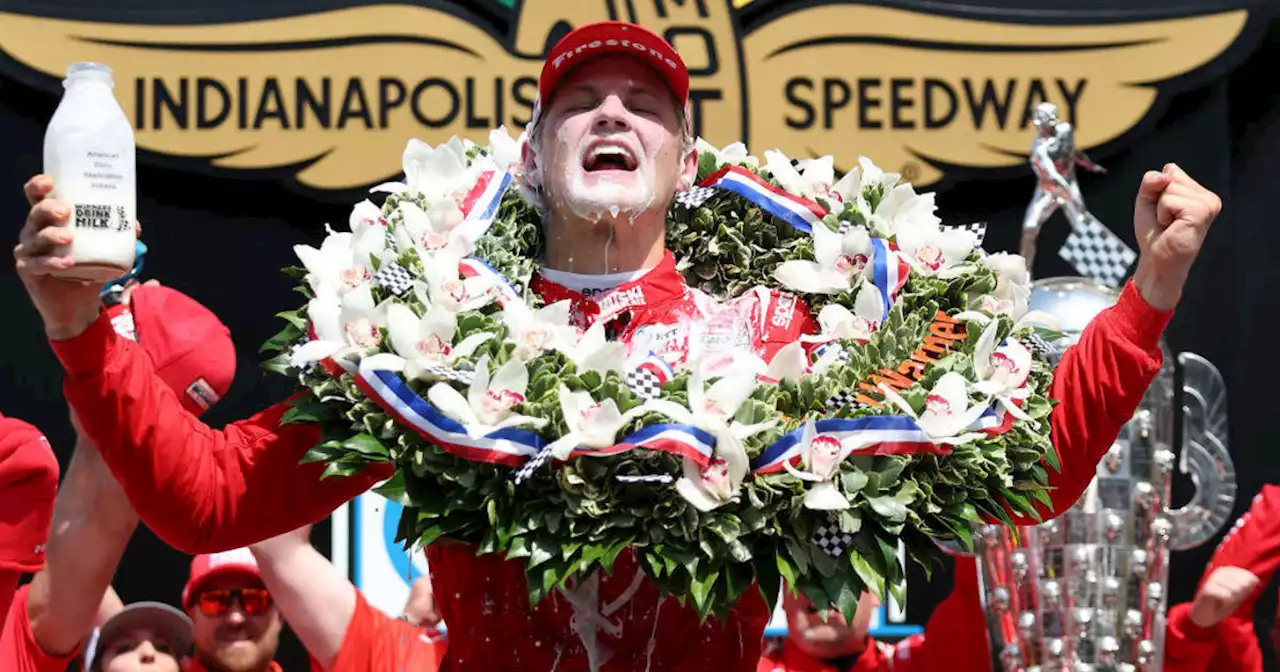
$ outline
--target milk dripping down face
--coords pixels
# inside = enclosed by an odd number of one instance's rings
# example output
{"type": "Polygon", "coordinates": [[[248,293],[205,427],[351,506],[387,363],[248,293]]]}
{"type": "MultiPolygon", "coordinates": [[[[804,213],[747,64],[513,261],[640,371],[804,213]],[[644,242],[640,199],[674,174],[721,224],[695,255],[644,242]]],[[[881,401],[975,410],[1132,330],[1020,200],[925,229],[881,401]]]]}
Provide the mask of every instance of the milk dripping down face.
{"type": "Polygon", "coordinates": [[[654,208],[665,211],[678,186],[684,164],[681,127],[682,119],[674,99],[661,78],[644,62],[626,55],[608,55],[595,58],[573,71],[560,83],[540,125],[535,179],[541,183],[553,221],[568,218],[595,221],[634,221],[641,213],[654,208]]]}

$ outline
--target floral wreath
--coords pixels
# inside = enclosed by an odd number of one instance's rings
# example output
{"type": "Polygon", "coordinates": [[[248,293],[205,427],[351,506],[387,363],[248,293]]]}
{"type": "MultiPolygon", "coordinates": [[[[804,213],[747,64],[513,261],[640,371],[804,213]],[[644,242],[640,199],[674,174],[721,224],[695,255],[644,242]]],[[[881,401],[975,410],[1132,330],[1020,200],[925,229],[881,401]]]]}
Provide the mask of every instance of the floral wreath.
{"type": "Polygon", "coordinates": [[[809,303],[822,331],[783,348],[771,361],[729,372],[690,361],[674,369],[656,357],[626,356],[623,344],[607,341],[601,319],[584,331],[571,326],[568,301],[543,306],[529,286],[544,245],[541,218],[518,174],[519,142],[499,128],[484,147],[456,138],[435,148],[412,140],[403,155],[405,181],[373,188],[387,195],[381,208],[366,200],[353,208],[349,232],[330,232],[319,248],[296,246],[306,307],[280,315],[290,324],[263,347],[280,353],[265,366],[298,379],[303,389],[283,421],[320,423],[323,437],[303,462],[326,462],[325,477],[351,475],[373,463],[394,463],[397,473],[377,491],[404,505],[398,540],[423,546],[443,537],[476,543],[479,552],[524,558],[531,601],[613,561],[629,546],[661,590],[693,603],[702,615],[721,615],[748,590],[759,589],[772,606],[782,581],[851,617],[864,590],[905,598],[899,544],[925,566],[941,552],[934,540],[953,540],[970,549],[972,525],[984,519],[1013,524],[1010,513],[1036,517],[1035,502],[1048,504],[1046,467],[1058,469],[1049,438],[1051,368],[1042,356],[1050,333],[1027,310],[1029,276],[1021,256],[983,253],[978,227],[943,227],[932,200],[866,160],[836,182],[832,157],[798,161],[767,151],[763,167],[739,142],[720,150],[698,140],[699,187],[679,194],[668,218],[666,243],[690,285],[724,301],[758,286],[786,288],[809,303]]]}

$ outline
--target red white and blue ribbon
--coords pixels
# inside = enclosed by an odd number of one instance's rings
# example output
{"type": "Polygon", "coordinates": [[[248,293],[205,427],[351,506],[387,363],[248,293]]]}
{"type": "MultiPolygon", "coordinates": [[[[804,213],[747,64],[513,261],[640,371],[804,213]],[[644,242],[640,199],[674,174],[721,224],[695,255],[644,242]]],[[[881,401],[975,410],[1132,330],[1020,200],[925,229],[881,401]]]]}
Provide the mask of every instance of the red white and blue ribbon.
{"type": "MultiPolygon", "coordinates": [[[[951,445],[934,443],[911,417],[900,415],[875,415],[849,419],[828,419],[815,421],[815,432],[820,435],[830,435],[842,442],[851,441],[870,445],[853,452],[866,455],[906,455],[930,453],[944,455],[950,453],[951,445]]],[[[751,468],[754,473],[763,474],[776,473],[784,470],[784,464],[800,458],[802,450],[803,427],[791,431],[773,444],[752,461],[751,468]]],[[[1012,426],[1014,418],[1002,406],[992,405],[966,431],[981,432],[994,436],[1007,432],[1012,426]]]]}
{"type": "Polygon", "coordinates": [[[753,173],[739,166],[725,166],[702,181],[699,186],[723,189],[740,195],[775,216],[785,221],[797,229],[807,233],[811,232],[812,226],[820,223],[827,212],[822,206],[814,201],[792,194],[767,182],[753,173]]]}
{"type": "Polygon", "coordinates": [[[484,227],[479,232],[477,236],[483,234],[496,216],[499,210],[504,195],[513,182],[513,178],[510,172],[503,172],[487,171],[480,175],[476,183],[463,199],[461,209],[464,214],[466,222],[484,222],[484,227]]]}
{"type": "Polygon", "coordinates": [[[498,294],[496,299],[499,305],[504,307],[510,302],[523,302],[523,299],[509,280],[495,269],[482,260],[476,257],[469,257],[459,262],[459,272],[465,278],[471,278],[480,277],[489,279],[498,294]]]}
{"type": "Polygon", "coordinates": [[[911,268],[892,247],[888,239],[874,238],[870,241],[872,245],[872,280],[881,298],[883,309],[882,321],[888,318],[889,312],[898,293],[905,284],[911,268]]]}
{"type": "Polygon", "coordinates": [[[471,438],[460,423],[444,414],[412,390],[398,373],[387,371],[354,371],[354,378],[359,388],[373,401],[402,425],[415,431],[430,442],[455,455],[467,460],[513,466],[517,466],[538,453],[545,443],[543,438],[532,432],[515,428],[499,429],[483,437],[471,438]]]}
{"type": "Polygon", "coordinates": [[[656,376],[660,383],[664,384],[670,381],[674,376],[674,370],[670,364],[665,360],[651,351],[648,356],[636,367],[639,370],[647,371],[656,376]]]}
{"type": "Polygon", "coordinates": [[[709,463],[715,444],[714,436],[703,430],[688,425],[674,424],[658,424],[645,427],[629,435],[611,447],[603,449],[580,448],[573,451],[569,457],[614,455],[636,449],[642,449],[666,452],[693,460],[702,468],[709,463]]]}

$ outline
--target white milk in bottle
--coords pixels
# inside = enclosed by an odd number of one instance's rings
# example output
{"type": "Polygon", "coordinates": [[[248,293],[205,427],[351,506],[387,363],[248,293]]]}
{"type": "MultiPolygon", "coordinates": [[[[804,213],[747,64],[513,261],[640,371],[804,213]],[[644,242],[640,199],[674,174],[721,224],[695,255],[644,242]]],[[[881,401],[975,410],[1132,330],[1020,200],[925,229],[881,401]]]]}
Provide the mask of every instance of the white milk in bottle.
{"type": "Polygon", "coordinates": [[[44,149],[44,170],[54,181],[53,197],[72,206],[73,212],[68,225],[75,231],[72,245],[54,252],[59,255],[71,254],[76,264],[59,275],[89,281],[106,281],[123,275],[131,269],[135,259],[136,179],[134,134],[129,122],[115,97],[112,71],[107,65],[96,63],[75,63],[68,68],[63,97],[46,130],[44,149]]]}

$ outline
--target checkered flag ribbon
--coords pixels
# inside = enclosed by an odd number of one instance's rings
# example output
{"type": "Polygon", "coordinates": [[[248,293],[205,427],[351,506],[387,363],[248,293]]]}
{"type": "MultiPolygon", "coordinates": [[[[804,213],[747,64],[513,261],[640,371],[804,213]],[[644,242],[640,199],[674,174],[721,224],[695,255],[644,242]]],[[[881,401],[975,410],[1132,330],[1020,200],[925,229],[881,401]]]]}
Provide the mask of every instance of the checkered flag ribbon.
{"type": "Polygon", "coordinates": [[[717,190],[710,187],[694,186],[688,190],[676,192],[675,201],[678,205],[688,209],[695,209],[701,206],[708,200],[716,194],[717,190]]]}
{"type": "Polygon", "coordinates": [[[626,380],[628,387],[638,396],[646,400],[650,400],[660,398],[662,382],[658,375],[645,368],[639,368],[627,373],[626,380]]]}
{"type": "Polygon", "coordinates": [[[398,245],[394,233],[389,225],[385,227],[386,248],[394,253],[398,252],[398,245]]]}
{"type": "Polygon", "coordinates": [[[424,371],[436,377],[452,381],[468,386],[470,385],[474,377],[474,373],[469,371],[462,371],[446,366],[433,365],[424,367],[424,371]]]}
{"type": "Polygon", "coordinates": [[[1136,253],[1098,220],[1090,216],[1086,223],[1071,232],[1059,254],[1062,258],[1070,263],[1082,275],[1109,286],[1119,286],[1126,276],[1129,267],[1137,257],[1136,253]]]}
{"type": "Polygon", "coordinates": [[[1047,360],[1051,354],[1057,351],[1055,347],[1037,334],[1032,333],[1021,339],[1026,347],[1034,354],[1042,359],[1047,360]]]}
{"type": "Polygon", "coordinates": [[[854,536],[841,530],[837,524],[827,523],[818,527],[812,538],[813,543],[830,556],[839,558],[854,540],[854,536]]]}
{"type": "Polygon", "coordinates": [[[374,276],[375,281],[381,286],[397,296],[401,295],[412,287],[414,279],[410,272],[395,262],[390,262],[383,265],[374,276]]]}
{"type": "Polygon", "coordinates": [[[952,230],[967,230],[975,234],[976,237],[975,248],[980,248],[984,242],[987,226],[987,222],[976,222],[967,224],[943,227],[952,230]]]}
{"type": "Polygon", "coordinates": [[[516,485],[519,485],[528,479],[552,457],[551,448],[552,444],[549,443],[536,454],[530,458],[515,471],[513,478],[516,485]]]}
{"type": "Polygon", "coordinates": [[[854,406],[858,404],[856,400],[856,394],[851,391],[843,390],[834,394],[826,400],[824,407],[827,411],[832,412],[842,409],[848,406],[854,406]]]}

